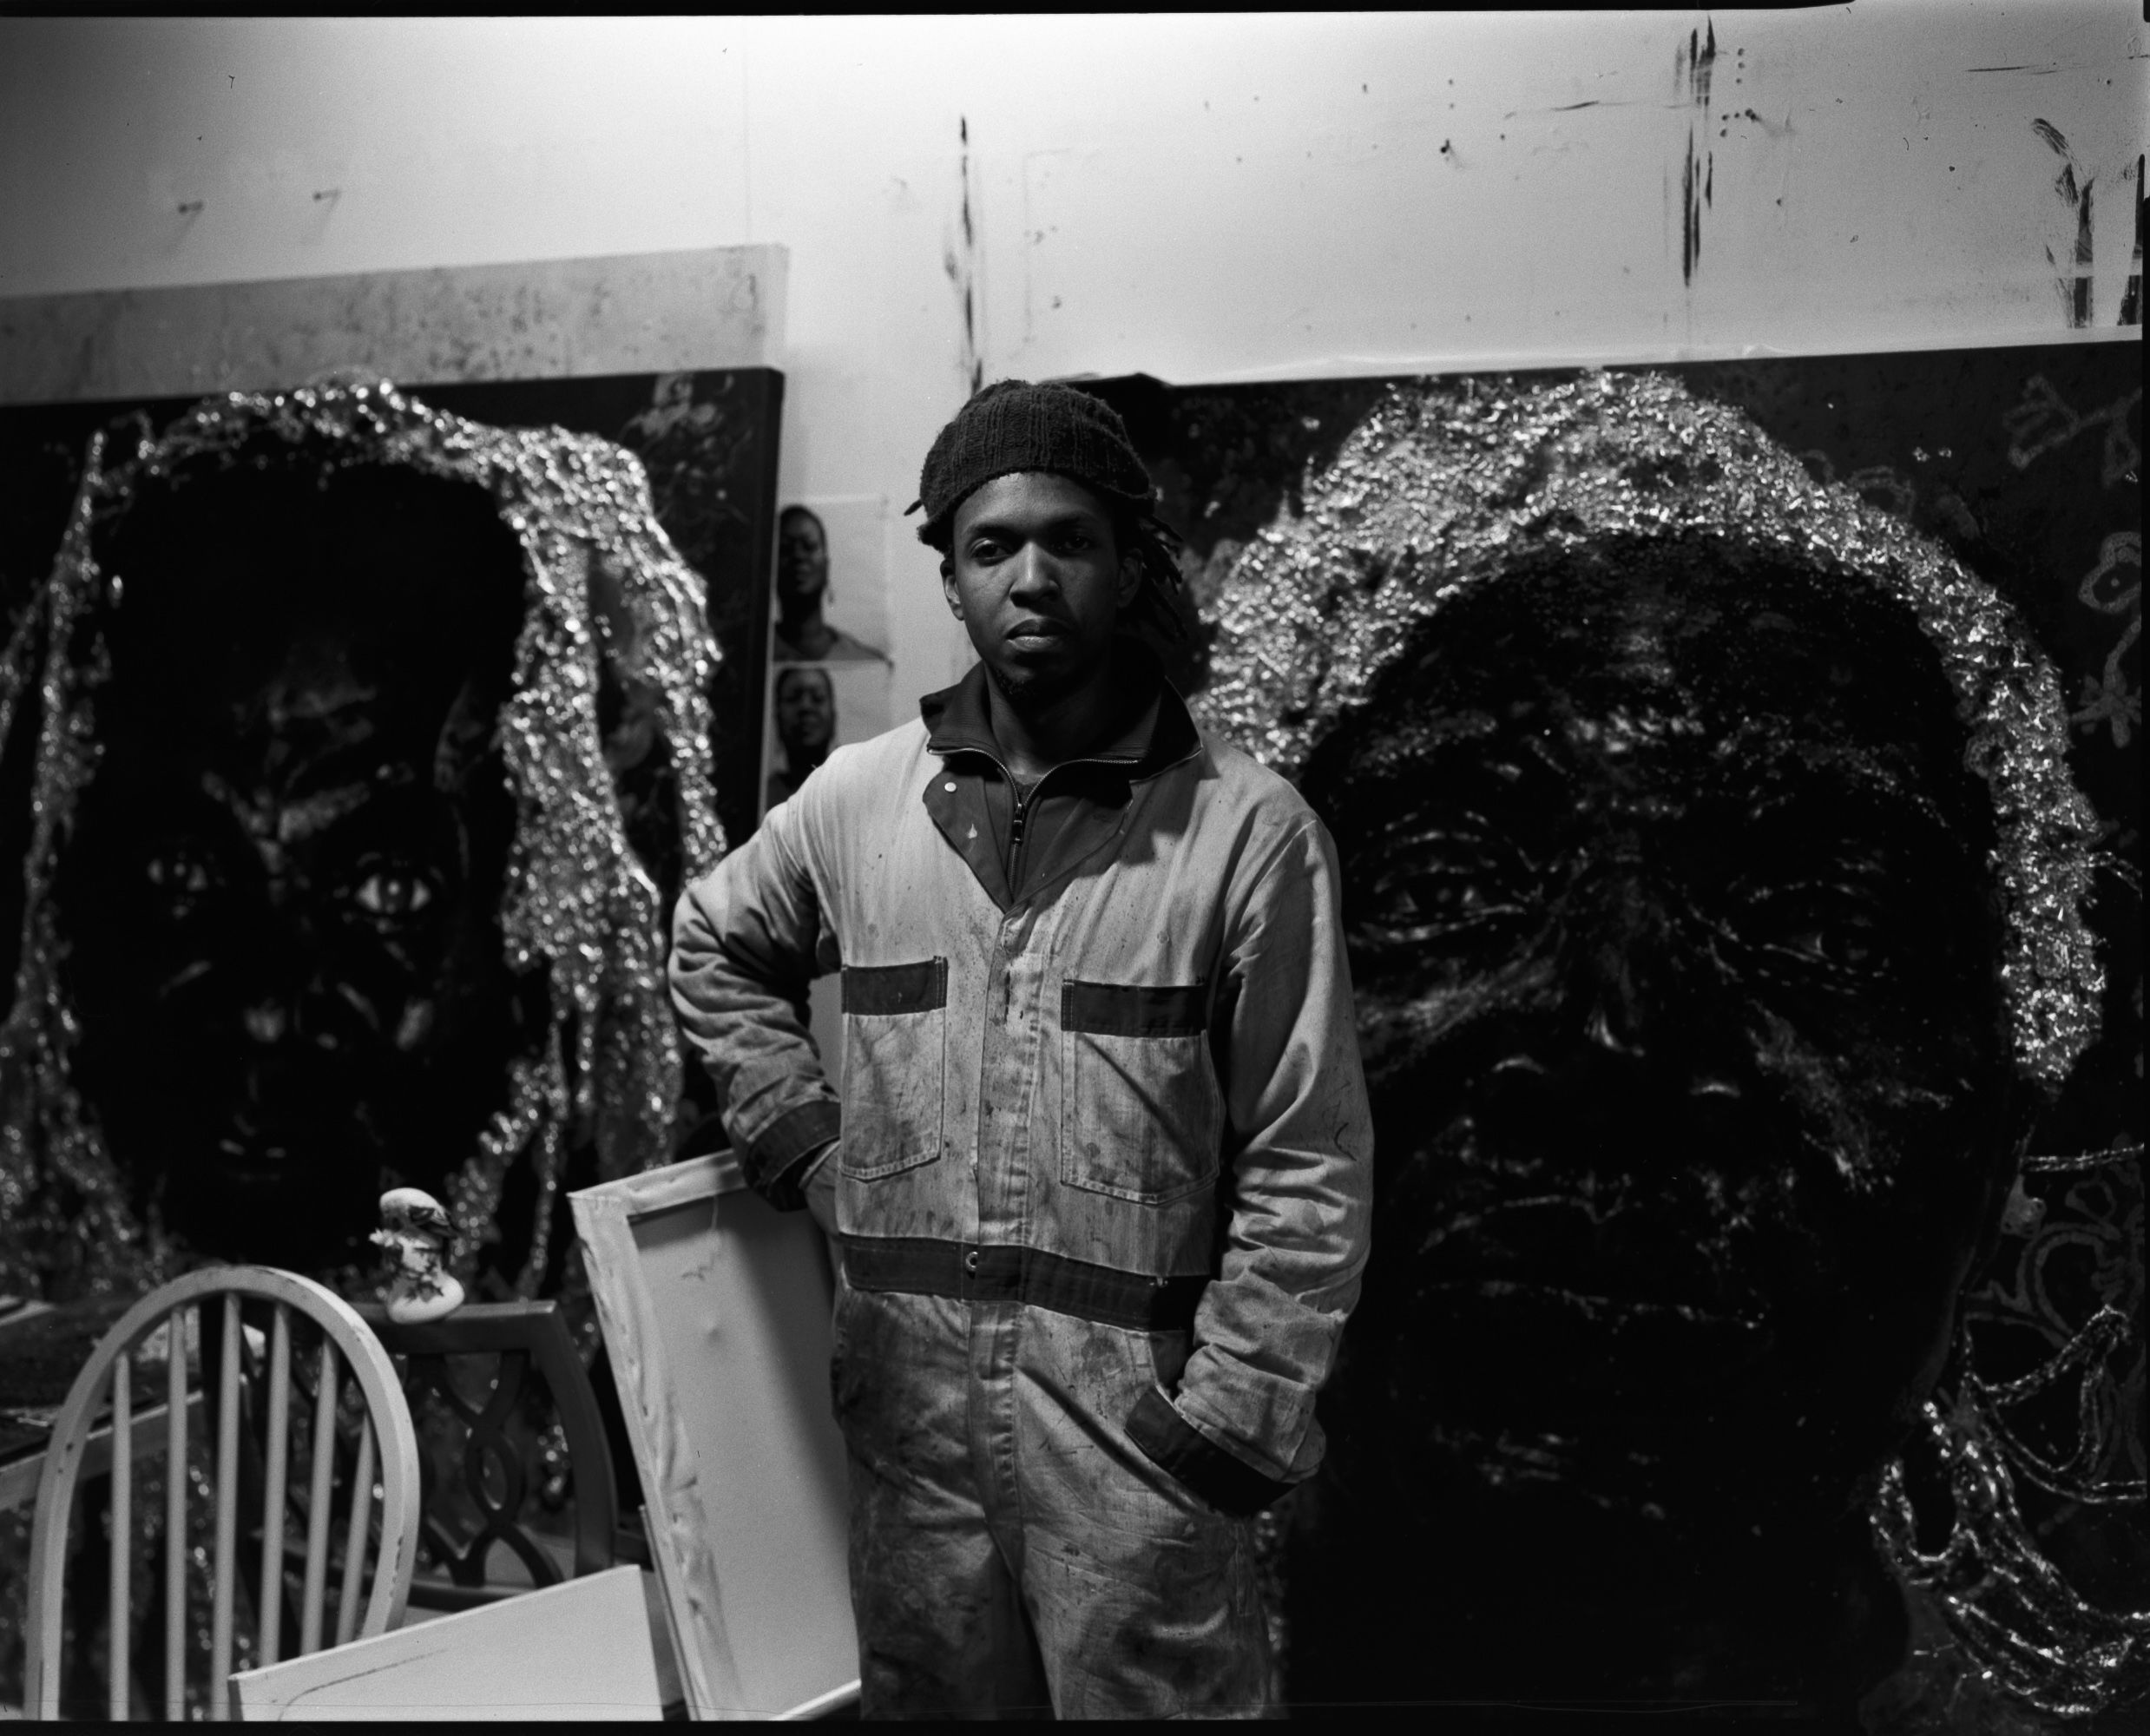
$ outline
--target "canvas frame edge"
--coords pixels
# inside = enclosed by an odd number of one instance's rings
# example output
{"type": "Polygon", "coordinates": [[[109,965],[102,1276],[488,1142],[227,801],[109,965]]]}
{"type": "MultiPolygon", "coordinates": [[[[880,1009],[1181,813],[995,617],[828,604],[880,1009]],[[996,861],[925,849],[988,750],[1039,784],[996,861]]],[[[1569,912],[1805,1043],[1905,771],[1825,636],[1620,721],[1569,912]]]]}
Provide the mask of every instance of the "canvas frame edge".
{"type": "MultiPolygon", "coordinates": [[[[707,1201],[713,1230],[716,1201],[747,1185],[737,1160],[728,1152],[692,1159],[571,1193],[569,1198],[601,1327],[620,1389],[622,1412],[645,1497],[644,1520],[690,1720],[751,1717],[724,1614],[721,1575],[699,1527],[698,1463],[679,1411],[670,1400],[669,1373],[655,1320],[655,1301],[642,1274],[634,1227],[643,1218],[707,1201]]],[[[776,1714],[779,1722],[818,1718],[855,1701],[859,1687],[854,1680],[776,1714]]]]}

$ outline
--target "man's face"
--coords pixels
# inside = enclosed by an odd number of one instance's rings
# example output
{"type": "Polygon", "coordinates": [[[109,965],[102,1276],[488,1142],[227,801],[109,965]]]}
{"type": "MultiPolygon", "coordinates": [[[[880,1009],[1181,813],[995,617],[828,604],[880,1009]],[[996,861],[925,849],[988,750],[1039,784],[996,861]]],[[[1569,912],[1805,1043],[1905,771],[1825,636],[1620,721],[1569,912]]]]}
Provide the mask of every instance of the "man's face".
{"type": "Polygon", "coordinates": [[[1932,657],[1910,627],[1816,582],[1695,571],[1549,573],[1511,580],[1444,613],[1426,653],[1391,673],[1373,706],[1318,752],[1302,785],[1338,839],[1384,1202],[1368,1296],[1353,1324],[1358,1383],[1379,1387],[1403,1483],[1430,1473],[1483,1489],[1560,1488],[1601,1511],[1661,1513],[1777,1492],[1807,1510],[1836,1511],[1891,1441],[1944,1346],[1956,1291],[1991,1207],[2005,1140],[1997,1089],[2008,1075],[1984,858],[1991,822],[1962,768],[1962,734],[1932,657]]]}
{"type": "Polygon", "coordinates": [[[779,523],[777,586],[779,602],[792,610],[818,604],[826,589],[830,573],[825,529],[814,514],[797,509],[784,513],[779,523]]]}
{"type": "Polygon", "coordinates": [[[832,740],[834,727],[834,707],[832,684],[827,675],[818,670],[789,670],[779,677],[775,697],[776,720],[779,740],[793,760],[825,754],[832,740]]]}
{"type": "Polygon", "coordinates": [[[954,515],[952,553],[942,564],[944,595],[1003,695],[1047,700],[1075,689],[1104,664],[1121,610],[1131,602],[1142,580],[1138,562],[1117,551],[1109,515],[1098,498],[1081,484],[1049,472],[1021,472],[989,481],[963,500],[954,515]]]}
{"type": "Polygon", "coordinates": [[[475,1147],[529,1018],[503,962],[496,912],[513,809],[488,747],[519,605],[518,555],[483,500],[413,499],[392,482],[360,499],[310,548],[303,529],[234,508],[221,517],[234,539],[255,524],[273,547],[216,548],[217,531],[193,520],[121,546],[128,590],[110,628],[114,676],[97,698],[103,757],[57,881],[71,994],[83,1026],[77,1077],[117,1161],[171,1226],[202,1251],[303,1266],[348,1257],[372,1222],[374,1197],[394,1180],[437,1189],[475,1147]]]}

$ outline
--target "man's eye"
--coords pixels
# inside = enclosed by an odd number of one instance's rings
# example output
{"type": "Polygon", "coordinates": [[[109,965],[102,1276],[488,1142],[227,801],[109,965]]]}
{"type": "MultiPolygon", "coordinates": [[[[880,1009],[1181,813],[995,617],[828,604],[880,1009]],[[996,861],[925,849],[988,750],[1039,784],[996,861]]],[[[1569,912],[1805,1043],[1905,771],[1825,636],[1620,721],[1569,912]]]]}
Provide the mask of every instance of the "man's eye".
{"type": "Polygon", "coordinates": [[[1433,923],[1452,924],[1469,920],[1505,906],[1503,902],[1472,872],[1451,871],[1409,876],[1399,885],[1400,902],[1417,917],[1433,923]]]}
{"type": "Polygon", "coordinates": [[[433,891],[423,879],[412,875],[379,870],[370,874],[352,890],[352,899],[371,916],[398,917],[412,914],[427,907],[433,900],[433,891]]]}
{"type": "Polygon", "coordinates": [[[148,877],[153,884],[171,891],[194,893],[207,891],[212,883],[212,878],[206,865],[193,858],[153,858],[147,865],[148,877]]]}
{"type": "Polygon", "coordinates": [[[210,864],[187,852],[152,857],[145,865],[146,877],[175,913],[184,916],[191,912],[199,902],[220,883],[210,864]]]}
{"type": "Polygon", "coordinates": [[[1735,910],[1734,924],[1743,940],[1779,960],[1825,973],[1871,973],[1886,964],[1891,952],[1887,911],[1870,890],[1852,881],[1751,887],[1744,889],[1735,910]]]}
{"type": "Polygon", "coordinates": [[[1830,925],[1817,925],[1786,937],[1787,949],[1840,969],[1856,970],[1866,967],[1877,958],[1882,950],[1878,934],[1865,925],[1848,922],[1830,925]]]}
{"type": "Polygon", "coordinates": [[[1803,915],[1772,934],[1765,930],[1761,943],[1778,951],[1812,963],[1845,970],[1865,970],[1880,959],[1885,949],[1877,925],[1854,912],[1803,915]]]}
{"type": "Polygon", "coordinates": [[[1369,940],[1407,944],[1452,937],[1487,936],[1505,930],[1530,914],[1540,898],[1540,875],[1522,852],[1498,838],[1437,832],[1405,839],[1384,853],[1387,858],[1365,888],[1357,924],[1369,940]]]}

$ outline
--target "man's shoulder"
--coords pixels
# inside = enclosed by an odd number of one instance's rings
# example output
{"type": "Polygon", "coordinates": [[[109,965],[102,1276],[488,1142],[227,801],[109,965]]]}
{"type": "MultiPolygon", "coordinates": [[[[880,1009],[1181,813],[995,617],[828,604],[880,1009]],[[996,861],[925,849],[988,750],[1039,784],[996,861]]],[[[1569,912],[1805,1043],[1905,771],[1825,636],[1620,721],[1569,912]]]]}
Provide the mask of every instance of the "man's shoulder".
{"type": "Polygon", "coordinates": [[[1215,786],[1214,799],[1234,809],[1251,812],[1270,824],[1288,828],[1315,819],[1313,811],[1295,786],[1284,777],[1206,725],[1197,725],[1202,746],[1201,760],[1203,779],[1215,786]]]}
{"type": "Polygon", "coordinates": [[[784,813],[783,826],[800,838],[819,839],[819,850],[844,850],[861,838],[886,834],[900,819],[906,807],[916,803],[925,775],[925,733],[922,724],[913,721],[860,742],[837,746],[802,782],[781,809],[772,808],[771,816],[784,813]]]}
{"type": "Polygon", "coordinates": [[[927,731],[922,720],[914,719],[867,740],[834,748],[809,782],[823,782],[825,795],[845,799],[868,791],[883,794],[904,781],[907,770],[922,767],[927,753],[927,731]]]}

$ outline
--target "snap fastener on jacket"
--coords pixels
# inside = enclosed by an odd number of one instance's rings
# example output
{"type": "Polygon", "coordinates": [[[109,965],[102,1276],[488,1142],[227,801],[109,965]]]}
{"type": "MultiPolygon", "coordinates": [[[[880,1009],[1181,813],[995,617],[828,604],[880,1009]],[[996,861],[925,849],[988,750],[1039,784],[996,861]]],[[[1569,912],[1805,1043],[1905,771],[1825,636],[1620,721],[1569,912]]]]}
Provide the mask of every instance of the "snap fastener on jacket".
{"type": "Polygon", "coordinates": [[[964,1262],[965,1271],[974,1276],[978,1269],[980,1255],[979,1251],[974,1248],[967,1253],[964,1262]]]}

